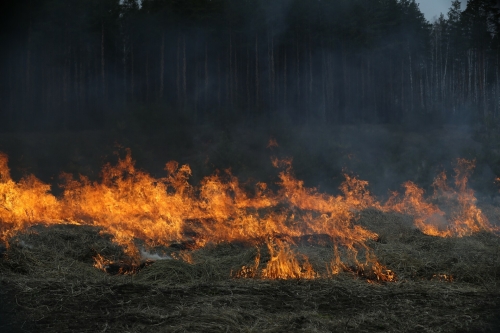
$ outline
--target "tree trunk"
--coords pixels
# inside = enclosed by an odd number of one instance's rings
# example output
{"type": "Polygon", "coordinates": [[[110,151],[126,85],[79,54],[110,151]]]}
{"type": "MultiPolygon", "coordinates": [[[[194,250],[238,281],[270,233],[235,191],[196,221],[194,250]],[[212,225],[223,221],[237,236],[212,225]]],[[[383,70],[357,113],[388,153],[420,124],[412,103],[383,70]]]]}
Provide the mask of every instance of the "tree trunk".
{"type": "MultiPolygon", "coordinates": [[[[320,116],[323,123],[326,121],[326,110],[327,98],[327,94],[326,85],[327,87],[326,78],[327,64],[325,51],[322,51],[321,66],[321,88],[322,104],[320,110],[320,116]]],[[[321,46],[324,48],[324,45],[321,46]]]]}
{"type": "Polygon", "coordinates": [[[128,53],[126,49],[126,44],[124,41],[123,46],[123,71],[122,75],[123,77],[122,88],[124,92],[123,95],[123,99],[124,105],[126,105],[127,97],[126,99],[127,80],[127,61],[128,53]]]}
{"type": "Polygon", "coordinates": [[[276,91],[275,80],[275,71],[274,50],[274,39],[273,32],[271,29],[271,35],[270,56],[270,73],[271,93],[270,91],[271,96],[270,101],[271,111],[274,111],[275,105],[275,95],[276,91]]]}
{"type": "Polygon", "coordinates": [[[150,91],[149,84],[149,51],[147,51],[146,54],[145,70],[146,80],[146,88],[145,95],[146,103],[149,103],[149,89],[150,91]]]}
{"type": "Polygon", "coordinates": [[[29,97],[30,90],[30,86],[31,58],[31,45],[32,25],[31,20],[29,24],[28,37],[26,51],[26,84],[25,88],[28,95],[29,97]]]}
{"type": "Polygon", "coordinates": [[[442,90],[441,94],[442,98],[443,101],[446,102],[446,96],[447,98],[446,89],[446,81],[447,73],[449,50],[449,39],[448,39],[446,47],[445,60],[443,75],[442,80],[442,90]]]}
{"type": "Polygon", "coordinates": [[[183,105],[184,111],[185,111],[187,104],[187,68],[186,49],[186,43],[185,36],[183,36],[183,105]]]}
{"type": "Polygon", "coordinates": [[[233,73],[233,61],[232,57],[233,53],[232,36],[232,32],[230,29],[229,38],[229,74],[228,78],[229,82],[226,86],[226,88],[228,92],[229,106],[230,104],[231,109],[233,109],[233,92],[234,94],[233,87],[233,82],[234,78],[233,73]]]}
{"type": "Polygon", "coordinates": [[[177,41],[177,55],[176,78],[177,98],[177,104],[178,108],[181,108],[182,103],[181,82],[181,61],[180,56],[181,52],[180,41],[180,36],[178,36],[177,41]]]}
{"type": "Polygon", "coordinates": [[[256,34],[255,41],[255,86],[256,90],[255,95],[256,100],[255,103],[257,111],[261,110],[260,109],[259,92],[260,89],[259,84],[259,63],[258,44],[258,38],[256,34]]]}
{"type": "MultiPolygon", "coordinates": [[[[234,83],[233,94],[232,103],[234,104],[235,99],[237,104],[239,102],[237,99],[239,95],[238,92],[238,71],[239,73],[238,64],[238,53],[236,52],[234,52],[234,68],[233,85],[234,83]]],[[[234,105],[232,105],[232,108],[234,108],[234,105]]]]}
{"type": "Polygon", "coordinates": [[[309,35],[309,102],[307,106],[306,107],[306,116],[309,117],[310,111],[311,113],[310,108],[312,107],[313,101],[313,76],[312,51],[311,38],[309,35]]]}
{"type": "Polygon", "coordinates": [[[284,61],[283,80],[283,104],[285,112],[287,112],[286,107],[287,109],[287,53],[285,48],[284,55],[284,61]]]}
{"type": "Polygon", "coordinates": [[[246,97],[247,101],[246,105],[247,109],[247,113],[249,112],[250,108],[250,63],[250,48],[251,47],[247,46],[246,67],[246,97]]]}
{"type": "Polygon", "coordinates": [[[101,25],[101,67],[102,93],[105,98],[106,96],[106,90],[105,71],[105,66],[104,47],[104,40],[105,36],[104,31],[104,24],[102,20],[101,25]]]}
{"type": "Polygon", "coordinates": [[[161,43],[160,65],[160,85],[159,98],[162,102],[163,99],[164,83],[164,60],[165,40],[165,32],[163,31],[161,43]]]}
{"type": "Polygon", "coordinates": [[[209,81],[208,62],[208,45],[209,44],[205,43],[205,62],[204,67],[205,77],[204,92],[204,96],[205,112],[207,108],[208,98],[208,91],[209,81]]]}
{"type": "Polygon", "coordinates": [[[413,78],[412,61],[411,52],[409,48],[409,43],[408,46],[409,64],[408,70],[409,68],[410,87],[410,112],[414,113],[413,112],[414,108],[414,95],[413,78]]]}
{"type": "Polygon", "coordinates": [[[297,36],[296,47],[296,81],[297,93],[296,106],[297,108],[300,104],[301,92],[300,71],[300,65],[299,46],[298,38],[297,36]]]}
{"type": "Polygon", "coordinates": [[[482,56],[482,84],[481,91],[482,89],[483,107],[484,117],[487,117],[489,114],[489,106],[487,102],[487,91],[486,80],[486,76],[488,65],[487,60],[485,56],[485,52],[483,49],[482,56]]]}
{"type": "Polygon", "coordinates": [[[217,93],[218,107],[220,112],[221,104],[221,88],[222,84],[221,75],[221,64],[220,53],[218,53],[217,58],[217,93]]]}
{"type": "MultiPolygon", "coordinates": [[[[196,122],[198,114],[198,110],[199,88],[198,79],[199,71],[200,71],[198,59],[195,60],[194,68],[194,72],[192,76],[194,87],[194,95],[192,99],[193,104],[193,120],[196,122]]],[[[198,54],[198,38],[196,37],[194,41],[194,54],[198,54]]]]}
{"type": "Polygon", "coordinates": [[[404,61],[402,58],[401,67],[401,110],[402,114],[405,114],[405,100],[404,77],[404,61]]]}

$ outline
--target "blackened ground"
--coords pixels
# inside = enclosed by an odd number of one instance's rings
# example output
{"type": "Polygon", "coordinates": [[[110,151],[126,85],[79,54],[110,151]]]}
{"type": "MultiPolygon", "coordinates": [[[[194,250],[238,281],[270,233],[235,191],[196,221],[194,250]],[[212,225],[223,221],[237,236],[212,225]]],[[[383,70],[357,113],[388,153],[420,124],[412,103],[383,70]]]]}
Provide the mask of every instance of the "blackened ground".
{"type": "MultiPolygon", "coordinates": [[[[295,279],[291,280],[235,279],[230,276],[244,265],[251,265],[259,251],[262,265],[270,259],[264,244],[259,249],[240,243],[211,244],[198,249],[163,248],[171,258],[191,257],[190,263],[181,259],[159,260],[131,275],[111,275],[92,267],[96,248],[106,258],[117,260],[124,256],[123,250],[112,243],[109,236],[101,234],[96,227],[71,225],[37,226],[12,238],[7,253],[0,261],[0,291],[3,332],[247,332],[488,332],[497,333],[500,328],[500,238],[487,232],[461,238],[441,238],[424,235],[414,227],[409,217],[372,210],[361,212],[357,223],[379,234],[379,240],[367,243],[381,263],[396,273],[397,282],[377,283],[348,270],[335,276],[311,280],[295,279]],[[439,275],[454,276],[453,282],[443,279],[439,275]]],[[[326,274],[326,264],[333,254],[332,243],[318,242],[301,242],[292,249],[307,256],[314,269],[321,274],[326,274]]]]}
{"type": "MultiPolygon", "coordinates": [[[[453,286],[444,286],[429,282],[393,284],[384,286],[374,285],[352,279],[340,279],[335,281],[267,281],[241,280],[162,286],[138,283],[88,283],[71,285],[78,293],[71,295],[68,286],[62,283],[44,284],[39,290],[44,292],[43,298],[32,302],[43,309],[44,315],[32,323],[33,329],[20,328],[20,322],[5,327],[13,332],[127,332],[318,332],[498,332],[498,319],[500,300],[500,292],[491,293],[453,286]]],[[[28,301],[31,297],[23,294],[23,301],[28,301]]],[[[23,309],[20,313],[28,313],[29,309],[23,309]]]]}
{"type": "Polygon", "coordinates": [[[4,281],[0,281],[0,332],[7,333],[26,333],[34,331],[34,325],[24,316],[21,308],[16,303],[16,290],[14,286],[4,281]]]}

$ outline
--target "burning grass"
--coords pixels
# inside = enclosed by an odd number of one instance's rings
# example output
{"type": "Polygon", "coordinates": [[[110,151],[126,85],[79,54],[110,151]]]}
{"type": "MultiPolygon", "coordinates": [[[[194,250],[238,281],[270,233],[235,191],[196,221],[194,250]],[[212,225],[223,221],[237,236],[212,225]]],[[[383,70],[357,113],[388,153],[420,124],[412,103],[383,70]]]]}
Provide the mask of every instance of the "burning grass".
{"type": "MultiPolygon", "coordinates": [[[[139,263],[140,252],[133,240],[141,239],[147,247],[160,245],[169,246],[179,242],[192,248],[199,248],[211,243],[240,241],[259,244],[265,240],[271,259],[266,267],[259,267],[259,252],[253,266],[245,266],[236,275],[240,277],[285,278],[315,278],[320,276],[310,265],[306,256],[301,254],[302,259],[291,249],[289,240],[310,235],[325,235],[334,246],[329,276],[344,270],[354,270],[368,275],[375,274],[377,280],[390,281],[395,279],[394,273],[382,266],[366,243],[379,237],[376,233],[355,223],[359,211],[368,208],[381,209],[413,215],[416,226],[426,234],[444,237],[469,235],[482,231],[492,232],[496,230],[477,206],[474,192],[467,187],[467,180],[474,167],[474,162],[459,159],[455,171],[455,189],[449,189],[444,172],[435,179],[434,201],[445,200],[445,206],[453,212],[448,216],[434,203],[424,197],[424,191],[412,182],[404,183],[405,193],[403,198],[396,193],[382,206],[368,191],[366,182],[345,174],[345,180],[340,187],[342,194],[335,196],[319,192],[314,188],[305,187],[303,181],[294,178],[290,160],[273,159],[273,165],[280,169],[277,193],[269,190],[267,184],[257,182],[252,196],[241,187],[237,178],[228,171],[223,175],[216,173],[203,179],[197,188],[188,183],[191,172],[190,166],[171,161],[166,164],[167,177],[155,178],[136,168],[128,150],[126,156],[115,165],[106,164],[101,171],[101,180],[92,182],[82,175],[77,181],[70,174],[62,174],[64,192],[59,199],[49,193],[50,187],[30,174],[17,183],[11,179],[6,155],[0,155],[0,224],[1,238],[6,242],[15,234],[40,221],[47,225],[65,223],[99,226],[113,237],[114,242],[121,245],[134,262],[129,268],[117,267],[120,273],[130,273],[145,263],[139,263]],[[284,235],[282,240],[273,240],[284,235]]],[[[95,266],[104,270],[117,265],[97,252],[95,266]]]]}
{"type": "Polygon", "coordinates": [[[368,183],[346,174],[338,195],[327,194],[306,186],[294,176],[290,160],[273,159],[274,166],[280,170],[276,187],[258,182],[250,192],[228,171],[207,176],[196,187],[189,182],[191,169],[172,161],[166,164],[166,177],[156,178],[136,168],[129,152],[115,165],[105,164],[98,182],[63,174],[63,192],[58,198],[50,193],[50,187],[30,175],[16,183],[10,178],[6,155],[0,155],[0,231],[6,246],[0,262],[0,281],[4,286],[5,297],[16,302],[16,308],[33,330],[52,331],[215,331],[275,332],[280,331],[397,331],[420,330],[453,332],[494,329],[493,320],[500,310],[500,244],[496,229],[477,205],[475,194],[466,184],[473,169],[473,162],[458,159],[452,186],[442,172],[434,182],[434,194],[428,196],[414,183],[404,183],[405,194],[395,194],[383,205],[368,191],[368,183]]]}
{"type": "MultiPolygon", "coordinates": [[[[341,188],[345,195],[334,196],[320,193],[315,189],[304,187],[303,182],[295,179],[291,170],[291,161],[274,159],[275,166],[283,169],[278,176],[280,189],[277,193],[269,191],[266,184],[257,183],[253,196],[249,196],[229,172],[224,175],[215,174],[204,179],[197,189],[188,183],[191,171],[188,165],[180,166],[175,162],[166,163],[167,178],[156,179],[135,168],[129,151],[125,158],[119,160],[117,165],[104,165],[100,182],[92,182],[82,175],[78,181],[66,174],[61,175],[65,181],[62,199],[57,199],[48,192],[49,188],[31,175],[17,183],[10,179],[6,156],[0,156],[2,172],[2,216],[3,239],[7,240],[18,231],[22,231],[38,220],[49,225],[64,222],[100,226],[106,232],[112,235],[115,243],[120,244],[134,261],[134,266],[139,266],[139,250],[133,240],[140,239],[149,247],[158,245],[169,246],[175,243],[188,244],[192,248],[200,248],[206,244],[237,241],[259,244],[265,240],[271,259],[266,267],[255,266],[255,272],[238,276],[272,278],[309,278],[318,277],[304,255],[300,263],[294,251],[290,250],[289,240],[310,235],[324,234],[334,245],[333,258],[330,264],[332,274],[347,269],[374,273],[379,280],[390,280],[394,275],[383,268],[366,244],[367,240],[376,238],[376,234],[353,223],[357,210],[370,206],[378,206],[366,188],[367,183],[347,176],[341,188]],[[341,258],[342,248],[346,255],[341,258]],[[282,240],[273,240],[284,235],[282,240]]],[[[104,269],[113,263],[99,253],[96,257],[96,267],[104,269]]]]}

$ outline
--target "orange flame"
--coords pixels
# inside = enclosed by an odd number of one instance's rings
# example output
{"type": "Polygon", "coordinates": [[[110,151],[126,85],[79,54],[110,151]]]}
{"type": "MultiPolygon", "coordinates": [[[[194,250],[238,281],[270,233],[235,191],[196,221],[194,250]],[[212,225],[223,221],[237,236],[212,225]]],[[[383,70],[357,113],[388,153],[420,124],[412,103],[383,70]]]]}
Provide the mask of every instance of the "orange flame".
{"type": "Polygon", "coordinates": [[[312,279],[320,276],[316,273],[305,255],[302,255],[302,264],[298,261],[296,253],[290,249],[290,245],[280,240],[269,239],[266,243],[270,256],[270,258],[265,267],[259,273],[259,268],[261,261],[261,256],[259,251],[252,266],[243,266],[235,275],[235,277],[244,278],[252,277],[250,278],[259,277],[265,279],[312,279]]]}
{"type": "Polygon", "coordinates": [[[385,205],[385,209],[407,214],[412,215],[415,220],[415,225],[423,232],[429,235],[445,237],[455,236],[462,237],[482,230],[491,232],[498,231],[489,222],[487,218],[476,205],[477,200],[472,189],[467,186],[468,180],[475,166],[475,161],[471,161],[464,159],[458,159],[455,167],[454,188],[448,186],[446,173],[442,172],[435,179],[432,185],[434,188],[434,195],[429,199],[424,198],[424,190],[411,182],[407,182],[403,184],[405,191],[403,198],[397,193],[394,193],[385,205]],[[441,210],[437,204],[431,201],[440,203],[448,212],[441,210]]]}
{"type": "MultiPolygon", "coordinates": [[[[363,272],[364,276],[375,276],[377,281],[394,281],[395,273],[380,264],[367,244],[368,240],[378,238],[377,234],[355,223],[359,211],[368,208],[390,210],[413,215],[417,226],[427,234],[441,236],[460,236],[481,230],[493,230],[475,203],[474,192],[467,187],[467,180],[473,168],[473,162],[459,160],[455,173],[455,191],[448,187],[445,174],[440,174],[434,184],[435,190],[434,201],[444,197],[457,203],[458,211],[446,220],[447,215],[435,204],[424,198],[424,191],[412,182],[404,183],[405,193],[402,199],[397,193],[382,207],[368,191],[368,183],[346,174],[340,189],[342,195],[329,195],[307,187],[293,176],[291,160],[272,159],[273,165],[280,169],[277,193],[269,190],[266,184],[257,182],[253,196],[244,190],[237,179],[228,171],[205,177],[197,187],[190,185],[191,168],[171,161],[166,164],[167,177],[155,178],[135,167],[129,150],[126,156],[115,165],[105,164],[99,181],[91,181],[82,175],[77,180],[68,174],[62,174],[64,192],[60,199],[50,194],[50,187],[33,176],[26,177],[17,183],[11,179],[5,154],[0,154],[0,230],[2,240],[6,241],[16,232],[21,231],[35,223],[73,223],[94,225],[113,235],[114,241],[123,246],[127,254],[137,260],[129,267],[138,267],[140,254],[133,240],[140,239],[150,246],[165,245],[188,241],[192,248],[201,247],[208,243],[230,242],[237,240],[253,244],[266,244],[270,260],[263,265],[259,251],[253,265],[243,267],[233,276],[272,279],[294,278],[309,279],[320,277],[306,257],[290,248],[294,238],[310,235],[325,235],[333,245],[333,259],[328,265],[328,275],[335,275],[342,271],[363,272]]],[[[104,269],[112,263],[98,255],[95,258],[97,268],[104,269]]],[[[187,254],[182,254],[184,261],[192,262],[192,258],[187,254]]]]}
{"type": "Polygon", "coordinates": [[[415,225],[423,232],[429,235],[446,237],[445,236],[450,236],[449,231],[443,223],[439,223],[445,214],[435,205],[427,201],[424,197],[424,190],[419,187],[410,180],[402,185],[405,189],[405,193],[402,199],[397,192],[393,193],[391,197],[388,201],[385,206],[386,209],[413,216],[415,225]]]}
{"type": "Polygon", "coordinates": [[[10,172],[7,165],[8,161],[8,156],[0,152],[0,240],[7,242],[10,237],[16,232],[24,229],[30,225],[37,222],[54,223],[60,222],[62,213],[61,207],[56,197],[49,193],[51,187],[43,183],[32,175],[23,178],[17,183],[12,180],[10,176],[10,172]]]}

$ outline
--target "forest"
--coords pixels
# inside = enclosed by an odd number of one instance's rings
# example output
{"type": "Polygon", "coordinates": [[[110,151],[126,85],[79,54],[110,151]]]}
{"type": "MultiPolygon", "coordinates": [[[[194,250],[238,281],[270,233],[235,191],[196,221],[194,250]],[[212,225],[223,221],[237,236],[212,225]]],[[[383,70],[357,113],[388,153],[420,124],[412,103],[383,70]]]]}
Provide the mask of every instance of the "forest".
{"type": "Polygon", "coordinates": [[[468,0],[465,11],[460,11],[460,0],[451,1],[449,12],[431,23],[426,20],[414,0],[276,0],[272,1],[254,0],[12,0],[1,2],[0,26],[0,131],[106,129],[124,121],[146,121],[158,127],[176,118],[195,123],[218,123],[259,119],[283,119],[294,122],[320,122],[328,124],[463,124],[495,122],[500,113],[500,22],[497,1],[468,0]]]}

